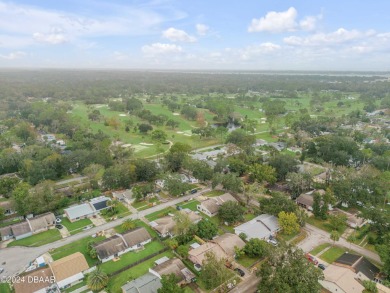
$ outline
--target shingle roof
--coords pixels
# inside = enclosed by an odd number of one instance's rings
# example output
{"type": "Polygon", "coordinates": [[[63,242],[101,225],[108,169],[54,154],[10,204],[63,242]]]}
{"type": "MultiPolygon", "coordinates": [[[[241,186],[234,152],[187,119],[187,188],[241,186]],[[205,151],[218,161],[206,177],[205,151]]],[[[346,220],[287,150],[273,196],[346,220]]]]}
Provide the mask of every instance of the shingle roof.
{"type": "Polygon", "coordinates": [[[3,237],[4,237],[12,235],[12,231],[11,226],[5,226],[7,227],[0,228],[0,236],[3,237]]]}
{"type": "Polygon", "coordinates": [[[339,258],[334,262],[339,263],[344,265],[353,266],[353,264],[361,258],[361,256],[348,253],[345,253],[339,257],[339,258]]]}
{"type": "Polygon", "coordinates": [[[214,243],[208,242],[204,244],[203,244],[196,248],[189,251],[189,256],[192,261],[199,264],[202,264],[208,252],[213,252],[216,256],[216,257],[220,259],[229,257],[227,255],[221,247],[214,243]]]}
{"type": "Polygon", "coordinates": [[[306,206],[312,206],[314,201],[313,196],[308,194],[302,194],[296,199],[297,203],[302,204],[306,206]]]}
{"type": "Polygon", "coordinates": [[[33,293],[37,291],[45,288],[48,287],[54,283],[50,283],[50,278],[54,276],[50,268],[46,268],[44,269],[39,269],[35,271],[23,276],[23,277],[17,279],[18,281],[14,283],[13,284],[15,291],[15,293],[33,293]],[[34,278],[39,278],[37,279],[41,281],[35,282],[31,282],[34,278]]]}
{"type": "Polygon", "coordinates": [[[241,249],[245,246],[245,242],[238,236],[235,234],[230,233],[226,233],[222,235],[212,240],[212,241],[220,246],[228,256],[232,257],[236,254],[234,248],[237,247],[241,249]]]}
{"type": "Polygon", "coordinates": [[[156,293],[158,289],[162,287],[162,285],[160,279],[156,276],[150,273],[146,273],[146,274],[128,283],[121,287],[123,293],[156,293]]]}
{"type": "Polygon", "coordinates": [[[21,223],[15,224],[11,226],[11,227],[13,234],[15,237],[29,233],[31,233],[32,232],[30,227],[28,223],[27,222],[23,222],[21,223]]]}
{"type": "Polygon", "coordinates": [[[56,219],[53,213],[46,213],[33,218],[27,220],[30,224],[31,228],[33,232],[43,229],[45,229],[55,224],[56,219]]]}
{"type": "Polygon", "coordinates": [[[152,238],[148,231],[143,227],[141,227],[122,233],[122,236],[125,240],[128,246],[131,247],[135,245],[139,244],[152,238]]]}
{"type": "Polygon", "coordinates": [[[121,237],[117,235],[115,235],[111,237],[106,239],[101,242],[94,244],[94,246],[98,255],[100,259],[103,259],[114,255],[127,249],[126,245],[121,237]]]}
{"type": "Polygon", "coordinates": [[[335,261],[335,263],[350,266],[356,273],[360,272],[370,279],[373,280],[380,271],[377,267],[364,257],[363,256],[351,254],[346,252],[335,261]]]}
{"type": "Polygon", "coordinates": [[[48,264],[52,270],[53,274],[55,277],[57,282],[64,280],[68,278],[84,271],[88,269],[89,267],[84,255],[79,252],[70,255],[48,264]]]}
{"type": "Polygon", "coordinates": [[[173,273],[177,277],[178,281],[181,281],[185,279],[185,275],[181,271],[186,268],[182,261],[177,258],[173,258],[160,264],[152,268],[152,270],[159,274],[160,276],[172,274],[173,273]]]}
{"type": "Polygon", "coordinates": [[[226,202],[231,201],[237,202],[237,201],[230,193],[226,193],[220,196],[212,197],[202,202],[201,205],[205,207],[211,214],[217,213],[219,209],[222,204],[226,202]]]}

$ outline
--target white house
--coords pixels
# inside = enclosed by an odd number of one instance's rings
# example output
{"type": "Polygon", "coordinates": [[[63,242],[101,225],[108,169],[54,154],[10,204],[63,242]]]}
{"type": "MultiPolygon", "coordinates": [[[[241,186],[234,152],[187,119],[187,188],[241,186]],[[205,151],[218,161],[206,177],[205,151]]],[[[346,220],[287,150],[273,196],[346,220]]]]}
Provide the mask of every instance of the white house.
{"type": "Polygon", "coordinates": [[[274,216],[266,214],[263,214],[245,223],[234,228],[235,234],[239,235],[239,234],[243,233],[247,236],[247,240],[254,238],[265,240],[269,239],[270,236],[274,236],[280,229],[278,222],[278,219],[274,216]]]}

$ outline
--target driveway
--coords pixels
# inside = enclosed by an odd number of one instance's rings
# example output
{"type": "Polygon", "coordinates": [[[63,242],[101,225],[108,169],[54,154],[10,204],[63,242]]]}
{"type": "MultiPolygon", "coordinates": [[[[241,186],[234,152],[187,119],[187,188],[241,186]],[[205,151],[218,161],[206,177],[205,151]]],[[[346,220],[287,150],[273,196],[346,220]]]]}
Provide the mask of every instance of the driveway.
{"type": "MultiPolygon", "coordinates": [[[[300,248],[305,252],[309,252],[310,251],[317,246],[323,243],[334,243],[330,239],[330,234],[327,232],[309,224],[306,224],[304,229],[309,234],[306,238],[297,245],[300,248]]],[[[335,241],[335,245],[339,246],[356,251],[356,252],[373,260],[380,264],[382,264],[378,254],[354,244],[350,243],[344,238],[340,237],[339,241],[335,241]]]]}
{"type": "MultiPolygon", "coordinates": [[[[152,213],[177,204],[194,197],[193,193],[179,198],[176,198],[170,201],[130,215],[104,224],[100,226],[89,229],[74,235],[39,247],[12,247],[0,249],[0,262],[0,266],[5,270],[0,276],[0,277],[7,276],[11,276],[21,272],[28,267],[29,263],[41,255],[52,249],[58,248],[83,238],[114,227],[119,225],[127,219],[138,219],[152,213]],[[4,261],[6,265],[1,265],[4,261]]],[[[210,191],[210,188],[204,188],[197,195],[210,191]]]]}
{"type": "Polygon", "coordinates": [[[257,291],[257,287],[259,282],[260,282],[259,278],[254,275],[250,275],[249,277],[245,279],[237,285],[238,286],[228,292],[235,293],[253,293],[257,291]]]}

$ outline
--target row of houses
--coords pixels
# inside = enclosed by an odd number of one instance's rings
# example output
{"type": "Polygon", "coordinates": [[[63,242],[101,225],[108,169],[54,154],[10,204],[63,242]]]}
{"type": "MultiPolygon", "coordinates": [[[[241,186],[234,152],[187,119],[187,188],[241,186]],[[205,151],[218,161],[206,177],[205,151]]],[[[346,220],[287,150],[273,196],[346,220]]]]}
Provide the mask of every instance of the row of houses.
{"type": "Polygon", "coordinates": [[[142,227],[140,227],[125,232],[119,235],[119,233],[93,245],[93,246],[96,251],[99,260],[104,263],[130,251],[142,248],[143,246],[152,241],[152,237],[146,229],[142,227]]]}
{"type": "Polygon", "coordinates": [[[4,241],[15,238],[16,240],[25,238],[30,236],[47,230],[54,227],[56,223],[56,219],[53,213],[46,213],[32,218],[28,218],[23,222],[0,228],[0,235],[2,240],[4,241]]]}
{"type": "Polygon", "coordinates": [[[100,197],[94,198],[87,202],[69,207],[69,208],[64,209],[64,212],[67,218],[72,222],[78,221],[78,220],[92,217],[93,216],[108,208],[109,208],[108,202],[112,200],[109,197],[101,196],[100,197]]]}
{"type": "Polygon", "coordinates": [[[44,268],[40,268],[18,278],[17,279],[18,281],[13,283],[15,293],[45,293],[49,292],[56,293],[64,289],[74,285],[82,281],[85,277],[85,273],[89,271],[89,267],[84,255],[79,252],[73,254],[52,262],[48,264],[48,267],[44,268]]]}

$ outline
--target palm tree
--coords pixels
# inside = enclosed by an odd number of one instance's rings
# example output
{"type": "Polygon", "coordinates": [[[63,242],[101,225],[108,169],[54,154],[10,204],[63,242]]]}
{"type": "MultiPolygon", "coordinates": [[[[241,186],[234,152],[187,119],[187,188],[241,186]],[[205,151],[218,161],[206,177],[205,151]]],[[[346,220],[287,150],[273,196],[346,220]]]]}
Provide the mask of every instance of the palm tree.
{"type": "Polygon", "coordinates": [[[98,268],[90,273],[88,277],[87,282],[88,288],[94,291],[98,291],[104,288],[108,283],[109,279],[106,273],[105,273],[98,268]]]}
{"type": "Polygon", "coordinates": [[[121,226],[123,230],[127,231],[128,230],[134,229],[136,226],[133,220],[132,219],[128,219],[124,221],[121,226]]]}
{"type": "Polygon", "coordinates": [[[117,200],[113,200],[109,201],[107,205],[108,205],[110,209],[112,214],[116,214],[117,213],[117,209],[119,204],[119,201],[117,200]]]}

